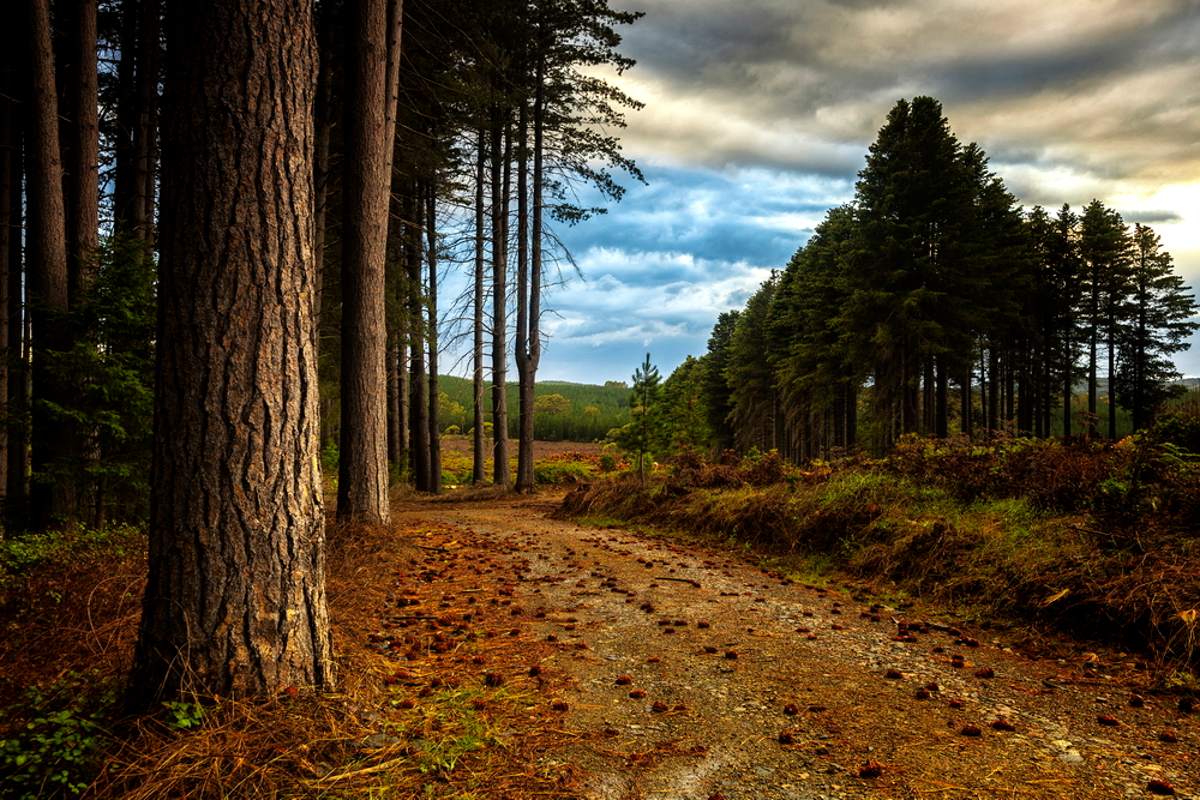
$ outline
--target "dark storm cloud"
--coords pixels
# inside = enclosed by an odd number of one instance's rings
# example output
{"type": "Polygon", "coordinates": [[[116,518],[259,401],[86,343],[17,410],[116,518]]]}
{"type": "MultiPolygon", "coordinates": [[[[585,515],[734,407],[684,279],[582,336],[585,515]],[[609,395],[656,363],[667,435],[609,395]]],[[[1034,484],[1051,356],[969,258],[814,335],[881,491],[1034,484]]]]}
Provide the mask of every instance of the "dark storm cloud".
{"type": "Polygon", "coordinates": [[[1145,225],[1160,225],[1166,223],[1171,223],[1180,222],[1183,218],[1177,213],[1172,211],[1160,210],[1148,210],[1146,211],[1127,211],[1121,212],[1123,219],[1128,223],[1139,223],[1145,225]]]}
{"type": "Polygon", "coordinates": [[[1016,2],[987,4],[929,0],[890,3],[754,0],[732,4],[710,0],[647,0],[639,5],[648,15],[626,33],[626,50],[641,62],[634,72],[651,84],[651,106],[633,122],[633,140],[668,138],[670,155],[688,152],[706,164],[753,163],[842,176],[857,169],[863,150],[894,100],[924,92],[944,99],[962,138],[979,140],[1004,161],[1021,152],[1029,160],[1066,162],[1113,179],[1193,159],[1200,129],[1200,31],[1200,6],[1193,0],[1081,0],[1053,3],[1016,2]],[[708,127],[679,112],[679,95],[704,103],[712,115],[708,127]],[[1120,88],[1157,73],[1170,73],[1130,94],[1120,88]],[[750,119],[762,134],[738,135],[737,119],[750,119]],[[791,135],[794,147],[776,140],[791,135]]]}

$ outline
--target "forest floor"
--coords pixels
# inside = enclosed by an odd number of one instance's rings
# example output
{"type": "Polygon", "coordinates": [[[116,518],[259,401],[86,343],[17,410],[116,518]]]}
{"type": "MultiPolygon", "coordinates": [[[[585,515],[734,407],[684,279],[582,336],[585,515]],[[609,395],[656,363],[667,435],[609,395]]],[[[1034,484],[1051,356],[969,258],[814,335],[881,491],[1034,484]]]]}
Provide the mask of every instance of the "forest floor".
{"type": "MultiPolygon", "coordinates": [[[[1109,798],[1199,794],[1200,716],[1178,710],[1176,695],[1156,693],[1136,657],[1022,629],[974,626],[939,608],[871,594],[862,586],[779,572],[744,548],[559,518],[561,490],[518,499],[484,491],[455,492],[439,498],[396,497],[393,525],[369,531],[331,530],[327,591],[339,663],[338,692],[314,696],[288,692],[263,704],[232,701],[172,704],[160,714],[132,719],[106,717],[89,698],[120,692],[136,632],[145,556],[136,538],[81,551],[78,562],[46,564],[12,587],[0,622],[0,700],[25,704],[38,727],[19,744],[0,739],[0,750],[44,759],[49,772],[67,767],[93,797],[399,797],[625,800],[741,800],[779,798],[1109,798]],[[62,755],[77,744],[98,748],[99,776],[62,755]],[[80,735],[82,720],[94,720],[107,735],[80,735]],[[52,694],[71,704],[59,715],[52,694]]],[[[13,785],[0,769],[0,796],[13,785]]]]}
{"type": "MultiPolygon", "coordinates": [[[[479,502],[415,501],[397,508],[400,526],[441,530],[453,549],[424,556],[430,570],[467,552],[509,555],[514,571],[502,587],[514,605],[513,631],[538,642],[526,660],[489,680],[528,683],[529,667],[553,688],[547,701],[563,717],[556,733],[540,736],[533,774],[562,774],[564,795],[607,800],[686,798],[1112,798],[1200,792],[1195,759],[1200,743],[1200,716],[1180,712],[1173,696],[1153,694],[1133,656],[1068,643],[1031,639],[1025,631],[971,631],[945,612],[906,603],[904,612],[856,587],[817,586],[760,567],[741,553],[618,528],[585,526],[554,518],[555,497],[479,502]]],[[[449,598],[467,591],[495,592],[481,575],[479,585],[446,587],[449,598]]]]}

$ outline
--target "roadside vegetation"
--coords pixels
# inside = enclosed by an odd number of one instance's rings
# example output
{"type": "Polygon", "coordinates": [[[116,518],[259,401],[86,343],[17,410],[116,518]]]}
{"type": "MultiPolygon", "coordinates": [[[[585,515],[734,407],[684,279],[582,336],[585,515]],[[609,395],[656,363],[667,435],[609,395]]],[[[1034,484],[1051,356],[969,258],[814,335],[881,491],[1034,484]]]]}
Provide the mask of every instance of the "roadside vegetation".
{"type": "Polygon", "coordinates": [[[727,454],[713,462],[686,451],[659,465],[643,480],[633,471],[571,491],[564,500],[563,513],[579,518],[601,518],[708,536],[794,559],[798,571],[849,574],[873,582],[879,589],[932,600],[973,617],[1039,623],[1079,636],[1142,651],[1156,664],[1163,681],[1190,683],[1200,660],[1200,473],[1200,418],[1166,417],[1153,428],[1116,442],[1043,440],[1002,436],[983,441],[905,437],[887,457],[847,456],[793,467],[776,453],[727,454]]]}

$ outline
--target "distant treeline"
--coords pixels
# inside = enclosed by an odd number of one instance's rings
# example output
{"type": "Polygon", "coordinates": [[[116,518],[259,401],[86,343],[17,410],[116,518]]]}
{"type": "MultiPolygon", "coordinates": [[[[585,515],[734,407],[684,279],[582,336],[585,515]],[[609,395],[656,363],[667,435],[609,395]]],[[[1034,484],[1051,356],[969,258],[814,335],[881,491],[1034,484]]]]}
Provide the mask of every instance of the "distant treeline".
{"type": "MultiPolygon", "coordinates": [[[[629,386],[623,382],[610,381],[601,386],[558,381],[540,381],[534,385],[535,435],[539,440],[589,442],[604,439],[611,429],[622,426],[629,421],[629,386]]],[[[473,389],[471,380],[452,376],[441,376],[438,381],[442,396],[439,418],[443,431],[469,433],[472,422],[473,389]]],[[[509,418],[509,436],[516,436],[517,417],[509,418]]],[[[491,401],[490,392],[485,392],[484,405],[490,421],[491,401]]],[[[515,384],[508,387],[510,403],[514,404],[518,388],[515,384]]]]}
{"type": "Polygon", "coordinates": [[[1038,206],[1025,211],[990,167],[982,148],[957,141],[936,99],[919,97],[894,106],[861,170],[852,203],[832,209],[783,270],[774,272],[742,308],[720,315],[702,359],[689,359],[664,383],[664,395],[674,397],[664,415],[698,408],[686,430],[675,430],[674,441],[723,449],[776,448],[798,461],[866,442],[881,452],[907,432],[941,436],[1005,430],[1039,437],[1065,433],[1117,436],[1119,430],[1143,428],[1179,387],[1173,358],[1196,328],[1197,306],[1156,233],[1144,224],[1127,225],[1119,213],[1095,199],[1078,213],[1065,204],[1054,214],[1038,206]],[[1076,382],[1086,385],[1086,405],[1073,411],[1076,382]],[[1104,376],[1113,391],[1100,395],[1104,376]]]}

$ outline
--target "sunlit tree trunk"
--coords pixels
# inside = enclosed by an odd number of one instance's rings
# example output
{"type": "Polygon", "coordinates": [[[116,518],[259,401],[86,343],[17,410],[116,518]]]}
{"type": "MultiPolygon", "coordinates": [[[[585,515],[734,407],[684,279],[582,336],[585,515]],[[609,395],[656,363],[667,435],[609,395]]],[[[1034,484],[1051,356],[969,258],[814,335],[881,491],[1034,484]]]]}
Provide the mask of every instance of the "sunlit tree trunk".
{"type": "Polygon", "coordinates": [[[401,13],[400,0],[357,0],[348,4],[345,136],[342,243],[342,339],[341,412],[337,519],[380,524],[389,521],[388,496],[386,370],[387,349],[385,260],[398,83],[401,13]]]}

